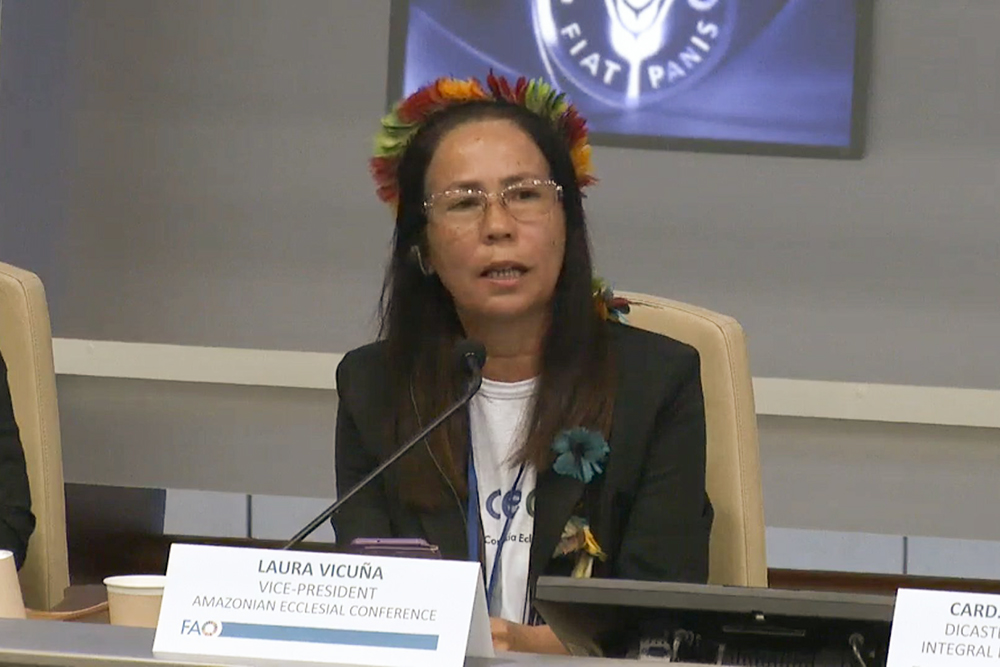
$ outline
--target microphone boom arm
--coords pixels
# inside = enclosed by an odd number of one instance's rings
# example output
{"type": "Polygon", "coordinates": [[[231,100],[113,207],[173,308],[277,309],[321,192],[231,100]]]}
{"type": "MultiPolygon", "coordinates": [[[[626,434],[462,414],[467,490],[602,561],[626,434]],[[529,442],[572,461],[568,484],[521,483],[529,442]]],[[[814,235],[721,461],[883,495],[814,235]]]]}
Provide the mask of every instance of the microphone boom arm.
{"type": "Polygon", "coordinates": [[[418,443],[461,408],[467,404],[479,389],[482,382],[482,376],[480,368],[474,362],[470,362],[469,367],[472,372],[472,376],[462,397],[431,422],[407,443],[379,465],[292,537],[280,550],[288,550],[298,545],[335,514],[347,501],[381,474],[396,461],[407,453],[418,443]]]}

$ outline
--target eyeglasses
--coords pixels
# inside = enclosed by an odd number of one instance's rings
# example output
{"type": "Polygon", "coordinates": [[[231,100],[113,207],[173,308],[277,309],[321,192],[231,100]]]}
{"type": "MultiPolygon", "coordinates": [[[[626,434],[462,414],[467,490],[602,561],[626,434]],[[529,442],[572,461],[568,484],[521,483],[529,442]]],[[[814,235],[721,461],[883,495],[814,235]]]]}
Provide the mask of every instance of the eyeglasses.
{"type": "Polygon", "coordinates": [[[484,218],[491,200],[496,198],[513,218],[523,222],[535,221],[547,215],[561,198],[563,188],[552,180],[542,180],[532,179],[519,182],[506,187],[498,192],[486,192],[476,189],[461,189],[449,190],[433,194],[424,203],[425,212],[434,219],[444,223],[460,225],[476,224],[484,218]]]}

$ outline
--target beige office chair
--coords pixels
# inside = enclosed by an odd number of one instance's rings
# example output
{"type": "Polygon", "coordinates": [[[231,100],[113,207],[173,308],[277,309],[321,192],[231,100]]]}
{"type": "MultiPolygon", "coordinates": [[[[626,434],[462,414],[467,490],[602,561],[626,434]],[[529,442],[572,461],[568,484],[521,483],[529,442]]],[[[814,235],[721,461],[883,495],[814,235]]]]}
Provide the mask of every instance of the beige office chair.
{"type": "Polygon", "coordinates": [[[37,609],[48,609],[60,602],[69,583],[62,459],[50,322],[43,285],[36,275],[0,262],[0,347],[6,363],[14,410],[25,454],[32,499],[32,508],[37,520],[36,529],[30,539],[25,562],[20,572],[20,580],[26,606],[37,609]]]}
{"type": "Polygon", "coordinates": [[[767,587],[767,577],[763,509],[757,427],[752,384],[744,333],[738,322],[733,318],[687,304],[638,293],[618,292],[632,303],[628,320],[631,325],[668,336],[695,347],[700,354],[702,383],[705,402],[707,439],[707,490],[715,510],[715,518],[710,540],[709,582],[716,584],[767,587]]]}

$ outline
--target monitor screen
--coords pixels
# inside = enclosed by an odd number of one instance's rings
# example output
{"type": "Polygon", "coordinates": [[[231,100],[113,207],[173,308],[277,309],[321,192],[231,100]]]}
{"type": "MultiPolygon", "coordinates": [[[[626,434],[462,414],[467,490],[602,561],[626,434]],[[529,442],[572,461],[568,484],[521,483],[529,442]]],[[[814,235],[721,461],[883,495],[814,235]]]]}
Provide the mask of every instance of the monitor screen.
{"type": "Polygon", "coordinates": [[[873,0],[393,0],[389,92],[392,101],[443,75],[484,78],[488,70],[510,77],[544,78],[563,90],[589,121],[594,143],[635,147],[841,158],[862,157],[873,0]]]}

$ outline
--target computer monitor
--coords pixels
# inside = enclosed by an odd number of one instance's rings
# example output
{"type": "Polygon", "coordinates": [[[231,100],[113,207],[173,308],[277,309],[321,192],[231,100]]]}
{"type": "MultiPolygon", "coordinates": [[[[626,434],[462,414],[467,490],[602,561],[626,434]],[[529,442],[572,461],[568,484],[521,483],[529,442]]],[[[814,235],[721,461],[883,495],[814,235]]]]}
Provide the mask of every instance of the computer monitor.
{"type": "Polygon", "coordinates": [[[872,34],[874,0],[452,0],[392,0],[388,89],[390,103],[443,75],[484,78],[489,69],[509,77],[520,75],[548,80],[564,91],[589,121],[593,143],[629,147],[855,159],[863,156],[872,34]]]}
{"type": "Polygon", "coordinates": [[[539,578],[534,605],[562,642],[577,654],[671,660],[697,664],[794,665],[873,667],[885,664],[895,597],[885,596],[607,579],[577,579],[557,577],[539,578]]]}

